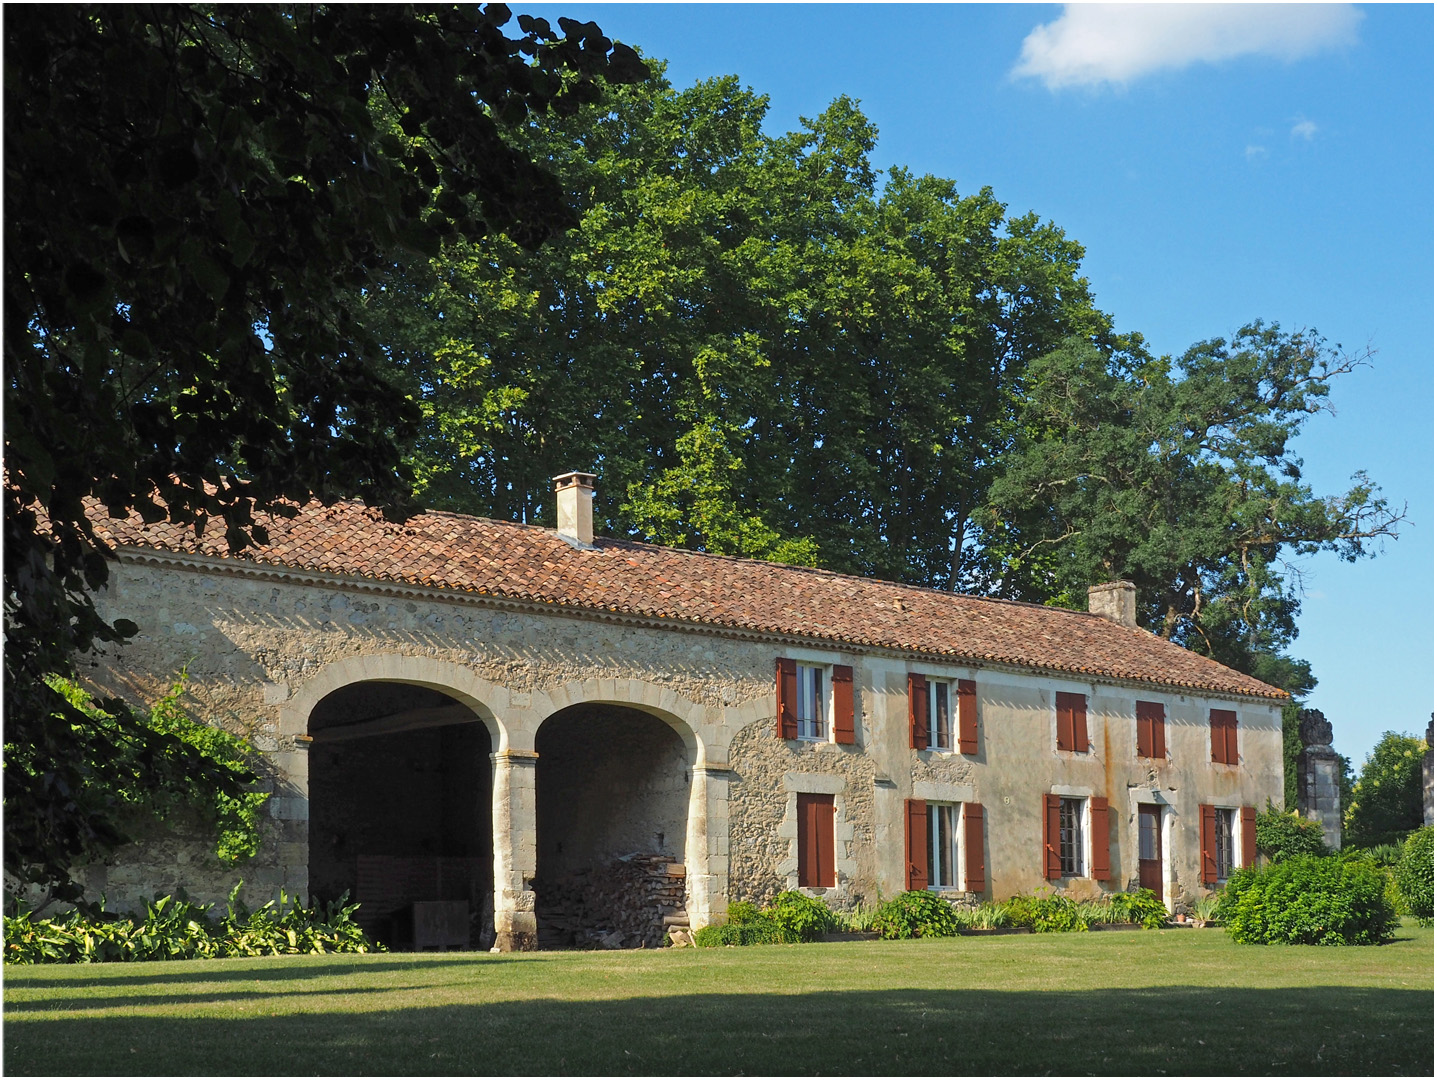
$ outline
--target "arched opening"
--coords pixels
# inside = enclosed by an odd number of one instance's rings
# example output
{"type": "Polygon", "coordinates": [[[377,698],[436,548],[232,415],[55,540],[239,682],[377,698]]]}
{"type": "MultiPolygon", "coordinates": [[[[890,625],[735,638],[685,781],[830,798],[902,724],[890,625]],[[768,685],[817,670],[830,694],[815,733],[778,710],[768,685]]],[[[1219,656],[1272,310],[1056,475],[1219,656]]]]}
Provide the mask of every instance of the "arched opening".
{"type": "Polygon", "coordinates": [[[335,690],[316,704],[309,717],[309,875],[311,894],[320,902],[347,894],[361,905],[355,917],[372,936],[393,948],[463,947],[486,948],[493,941],[491,735],[472,708],[438,690],[399,682],[362,681],[335,690]]]}
{"type": "Polygon", "coordinates": [[[540,948],[589,947],[627,948],[655,947],[662,943],[667,926],[681,923],[685,912],[684,861],[689,806],[692,754],[674,728],[645,712],[621,706],[584,704],[562,710],[547,719],[537,732],[537,873],[534,884],[540,948]]]}

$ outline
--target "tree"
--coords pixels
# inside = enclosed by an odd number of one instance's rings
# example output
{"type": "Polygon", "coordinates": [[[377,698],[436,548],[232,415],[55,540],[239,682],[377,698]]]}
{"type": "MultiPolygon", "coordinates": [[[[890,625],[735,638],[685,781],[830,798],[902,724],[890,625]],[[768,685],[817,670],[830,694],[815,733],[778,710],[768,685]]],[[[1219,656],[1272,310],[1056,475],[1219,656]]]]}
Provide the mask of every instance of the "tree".
{"type": "MultiPolygon", "coordinates": [[[[67,869],[77,855],[116,844],[120,834],[104,806],[84,796],[114,772],[117,740],[137,741],[139,755],[186,751],[106,705],[119,728],[106,737],[44,680],[68,673],[73,655],[134,630],[100,620],[88,596],[106,581],[106,551],[87,522],[86,507],[224,529],[232,548],[266,539],[254,512],[282,512],[295,499],[358,496],[405,513],[413,482],[400,451],[420,419],[414,405],[384,378],[380,349],[355,316],[364,294],[401,249],[434,255],[446,241],[502,233],[533,248],[574,221],[556,179],[511,142],[509,132],[548,110],[566,114],[598,99],[603,85],[646,76],[636,53],[605,38],[595,25],[561,20],[562,37],[544,21],[521,16],[518,39],[502,33],[510,12],[498,3],[485,8],[200,6],[81,6],[7,11],[5,30],[5,527],[6,871],[77,895],[67,869]]],[[[181,770],[205,780],[203,762],[191,756],[181,770]]]]}
{"type": "Polygon", "coordinates": [[[1138,585],[1140,622],[1160,635],[1302,695],[1315,684],[1306,663],[1282,655],[1296,633],[1301,578],[1286,559],[1325,550],[1349,561],[1375,553],[1374,541],[1393,536],[1405,513],[1392,508],[1362,472],[1341,496],[1317,497],[1302,480],[1302,464],[1289,445],[1308,417],[1326,406],[1330,383],[1368,358],[1330,349],[1315,332],[1287,333],[1259,322],[1242,329],[1230,340],[1200,341],[1175,362],[1150,357],[1137,337],[1118,350],[1072,341],[1030,366],[1005,470],[990,490],[981,542],[995,593],[1084,607],[1088,585],[1125,577],[1138,585]]]}
{"type": "Polygon", "coordinates": [[[1423,739],[1388,731],[1382,737],[1359,771],[1344,818],[1344,844],[1353,847],[1366,847],[1401,842],[1407,833],[1422,826],[1424,818],[1421,761],[1427,747],[1423,739]]]}
{"type": "Polygon", "coordinates": [[[829,568],[945,587],[964,579],[962,532],[995,473],[1025,365],[1074,334],[1106,343],[1111,332],[1079,273],[1082,248],[1034,215],[1010,216],[990,190],[961,196],[951,181],[894,170],[881,186],[868,160],[878,133],[853,101],[842,98],[786,136],[764,135],[766,100],[727,77],[677,91],[657,81],[620,90],[609,102],[526,130],[526,148],[554,163],[581,221],[571,234],[533,254],[495,235],[404,266],[370,298],[369,318],[425,413],[414,463],[423,498],[435,505],[514,520],[550,520],[549,476],[579,466],[600,472],[599,524],[608,532],[717,552],[816,562],[829,568]]]}

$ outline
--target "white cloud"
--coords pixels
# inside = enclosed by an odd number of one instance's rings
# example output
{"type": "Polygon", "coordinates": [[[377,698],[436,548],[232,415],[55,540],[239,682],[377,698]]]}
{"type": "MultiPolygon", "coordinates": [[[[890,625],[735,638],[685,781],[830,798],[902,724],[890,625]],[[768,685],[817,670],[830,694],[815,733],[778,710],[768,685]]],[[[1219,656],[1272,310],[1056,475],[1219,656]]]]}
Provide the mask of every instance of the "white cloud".
{"type": "Polygon", "coordinates": [[[1245,156],[1250,161],[1267,156],[1268,151],[1265,146],[1248,144],[1245,149],[1245,156]]]}
{"type": "Polygon", "coordinates": [[[1362,13],[1351,4],[1068,4],[1057,21],[1036,27],[1023,42],[1021,55],[1011,75],[1041,79],[1049,89],[1126,83],[1159,70],[1182,68],[1198,62],[1216,62],[1244,55],[1263,55],[1292,60],[1354,42],[1362,13]]]}
{"type": "Polygon", "coordinates": [[[1290,133],[1293,138],[1300,138],[1311,141],[1319,129],[1316,123],[1307,119],[1303,119],[1294,124],[1290,133]]]}

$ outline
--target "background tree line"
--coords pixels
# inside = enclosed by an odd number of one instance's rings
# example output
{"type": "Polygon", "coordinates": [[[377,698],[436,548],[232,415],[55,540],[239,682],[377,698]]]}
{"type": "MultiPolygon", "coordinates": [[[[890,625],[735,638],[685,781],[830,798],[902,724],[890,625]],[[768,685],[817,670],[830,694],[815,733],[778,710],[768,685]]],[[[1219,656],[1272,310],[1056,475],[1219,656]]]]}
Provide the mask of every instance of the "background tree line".
{"type": "Polygon", "coordinates": [[[1088,584],[1123,576],[1137,581],[1148,628],[1299,693],[1314,684],[1305,663],[1287,656],[1300,600],[1288,558],[1324,549],[1357,559],[1402,518],[1360,473],[1347,493],[1314,495],[1289,444],[1336,377],[1365,359],[1261,322],[1172,358],[1151,356],[1139,334],[1117,332],[1081,276],[1082,247],[1036,214],[1012,214],[989,189],[963,195],[950,180],[872,168],[876,129],[847,98],[783,136],[764,133],[766,100],[727,77],[680,90],[593,24],[526,19],[490,7],[81,6],[6,17],[5,526],[6,872],[74,892],[70,862],[122,840],[111,805],[121,762],[166,760],[167,774],[233,787],[233,776],[108,702],[114,725],[98,725],[53,688],[88,648],[135,632],[98,619],[90,596],[106,582],[106,552],[86,522],[85,504],[223,530],[233,548],[266,541],[254,517],[297,499],[361,497],[401,517],[419,504],[542,523],[551,514],[548,477],[578,466],[601,475],[600,526],[607,534],[1082,608],[1088,584]]]}

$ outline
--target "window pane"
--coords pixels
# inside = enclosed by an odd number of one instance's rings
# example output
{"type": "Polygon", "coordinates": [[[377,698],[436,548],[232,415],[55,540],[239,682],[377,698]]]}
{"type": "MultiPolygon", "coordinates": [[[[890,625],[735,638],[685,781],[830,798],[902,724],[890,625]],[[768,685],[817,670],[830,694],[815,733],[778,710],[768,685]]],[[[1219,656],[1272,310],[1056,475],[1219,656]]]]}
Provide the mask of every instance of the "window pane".
{"type": "Polygon", "coordinates": [[[1157,814],[1140,813],[1139,817],[1140,827],[1140,845],[1139,858],[1145,860],[1153,860],[1158,858],[1158,836],[1159,818],[1157,814]]]}
{"type": "Polygon", "coordinates": [[[930,745],[936,748],[951,749],[950,700],[950,685],[945,682],[930,682],[930,745]]]}
{"type": "Polygon", "coordinates": [[[1061,873],[1065,876],[1082,876],[1084,872],[1083,863],[1083,848],[1082,825],[1084,800],[1063,798],[1060,803],[1059,826],[1059,852],[1061,873]]]}
{"type": "Polygon", "coordinates": [[[929,803],[930,872],[931,878],[930,884],[935,887],[954,888],[957,884],[957,807],[949,804],[929,803]]]}
{"type": "Polygon", "coordinates": [[[1229,809],[1217,809],[1215,813],[1214,853],[1218,879],[1227,879],[1231,874],[1234,862],[1233,824],[1234,812],[1229,809]]]}
{"type": "Polygon", "coordinates": [[[797,705],[799,733],[800,738],[824,738],[823,684],[823,668],[799,665],[797,669],[798,683],[798,701],[797,705]]]}

